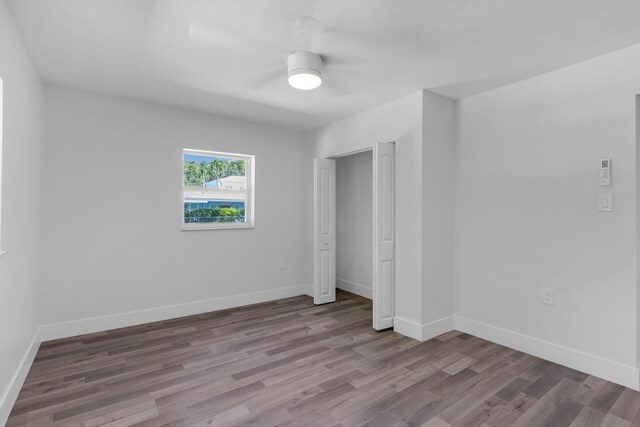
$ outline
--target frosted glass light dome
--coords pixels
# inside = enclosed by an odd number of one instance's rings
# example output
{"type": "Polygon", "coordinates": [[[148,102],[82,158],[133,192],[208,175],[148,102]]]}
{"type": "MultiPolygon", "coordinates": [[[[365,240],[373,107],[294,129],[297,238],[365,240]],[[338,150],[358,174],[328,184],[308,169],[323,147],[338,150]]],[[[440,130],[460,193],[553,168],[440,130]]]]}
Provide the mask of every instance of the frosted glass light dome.
{"type": "Polygon", "coordinates": [[[321,73],[315,70],[311,69],[300,69],[289,75],[288,81],[291,86],[297,89],[304,90],[309,90],[314,89],[320,86],[322,82],[321,73]]]}

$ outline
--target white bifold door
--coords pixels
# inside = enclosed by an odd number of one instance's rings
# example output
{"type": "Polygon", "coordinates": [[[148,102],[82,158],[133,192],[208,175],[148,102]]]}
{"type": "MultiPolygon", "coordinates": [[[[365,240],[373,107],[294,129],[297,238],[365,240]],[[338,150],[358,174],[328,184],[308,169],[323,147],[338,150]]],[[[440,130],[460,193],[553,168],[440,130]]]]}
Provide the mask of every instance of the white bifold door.
{"type": "Polygon", "coordinates": [[[375,143],[373,153],[373,273],[373,327],[377,330],[392,328],[395,311],[395,143],[375,143]]]}
{"type": "Polygon", "coordinates": [[[316,158],[314,162],[314,304],[323,304],[335,301],[336,277],[336,161],[331,159],[322,159],[316,158]]]}
{"type": "MultiPolygon", "coordinates": [[[[373,328],[380,330],[393,327],[395,308],[395,143],[376,143],[373,148],[373,315],[373,328]]],[[[314,304],[334,303],[336,284],[336,160],[316,158],[314,166],[314,304]]]]}

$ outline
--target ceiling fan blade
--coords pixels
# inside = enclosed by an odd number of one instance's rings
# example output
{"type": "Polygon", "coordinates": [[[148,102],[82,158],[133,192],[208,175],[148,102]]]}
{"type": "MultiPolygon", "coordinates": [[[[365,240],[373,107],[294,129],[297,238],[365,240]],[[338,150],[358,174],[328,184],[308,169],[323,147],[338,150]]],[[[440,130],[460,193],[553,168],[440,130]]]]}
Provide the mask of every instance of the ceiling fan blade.
{"type": "Polygon", "coordinates": [[[288,52],[283,49],[265,44],[262,40],[258,41],[252,40],[232,30],[227,29],[215,24],[196,19],[189,24],[189,39],[194,42],[204,44],[216,48],[223,48],[250,51],[253,55],[271,56],[276,55],[285,56],[288,52]]]}
{"type": "Polygon", "coordinates": [[[214,45],[219,45],[228,44],[233,41],[230,35],[223,35],[219,32],[214,30],[212,26],[205,24],[201,21],[197,20],[193,20],[190,24],[189,29],[189,38],[193,41],[205,44],[214,45]]]}
{"type": "Polygon", "coordinates": [[[347,67],[356,66],[367,66],[370,62],[365,58],[357,56],[334,54],[330,54],[328,55],[322,55],[323,62],[324,68],[330,68],[330,69],[347,67]]]}
{"type": "Polygon", "coordinates": [[[347,91],[332,82],[323,81],[323,83],[318,90],[324,93],[328,96],[332,98],[339,98],[344,97],[350,95],[347,91]]]}
{"type": "Polygon", "coordinates": [[[257,77],[248,80],[242,85],[248,89],[259,91],[278,84],[287,81],[287,71],[286,67],[279,67],[264,73],[257,77]]]}
{"type": "Polygon", "coordinates": [[[391,69],[375,62],[361,61],[356,60],[354,61],[327,61],[327,65],[323,72],[323,86],[331,87],[327,92],[337,96],[347,96],[361,92],[376,85],[376,82],[386,81],[391,77],[392,69],[391,69]]]}
{"type": "Polygon", "coordinates": [[[322,39],[320,45],[317,49],[320,54],[325,54],[329,57],[333,56],[348,57],[356,55],[369,61],[388,61],[409,56],[414,55],[418,52],[418,37],[415,31],[407,30],[401,33],[383,36],[373,33],[364,33],[336,28],[328,28],[323,31],[322,39]]]}

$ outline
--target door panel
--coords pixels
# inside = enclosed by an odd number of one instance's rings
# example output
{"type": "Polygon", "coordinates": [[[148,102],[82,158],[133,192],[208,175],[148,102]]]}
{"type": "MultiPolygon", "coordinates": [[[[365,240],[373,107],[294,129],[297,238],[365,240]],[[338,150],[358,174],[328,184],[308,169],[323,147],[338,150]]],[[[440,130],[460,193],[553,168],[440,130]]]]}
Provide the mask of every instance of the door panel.
{"type": "Polygon", "coordinates": [[[380,287],[382,287],[381,291],[383,299],[379,305],[380,309],[379,313],[381,321],[385,321],[387,319],[393,319],[394,313],[394,305],[393,307],[394,299],[394,278],[395,274],[394,267],[394,261],[383,261],[380,263],[381,273],[380,287]]]}
{"type": "Polygon", "coordinates": [[[374,239],[373,304],[373,327],[378,330],[393,327],[393,321],[395,313],[395,157],[395,143],[377,143],[374,147],[373,173],[374,227],[373,233],[374,239]]]}
{"type": "Polygon", "coordinates": [[[327,159],[315,159],[314,164],[314,304],[321,304],[335,302],[336,276],[336,268],[335,233],[336,229],[335,216],[336,191],[335,172],[335,160],[327,159]]]}

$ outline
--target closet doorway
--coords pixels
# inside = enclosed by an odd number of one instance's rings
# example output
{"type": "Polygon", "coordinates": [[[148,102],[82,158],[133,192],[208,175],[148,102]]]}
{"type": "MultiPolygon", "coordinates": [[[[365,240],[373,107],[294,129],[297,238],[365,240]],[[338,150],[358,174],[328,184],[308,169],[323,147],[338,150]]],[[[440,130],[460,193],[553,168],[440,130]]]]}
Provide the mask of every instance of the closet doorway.
{"type": "Polygon", "coordinates": [[[371,149],[334,156],[329,159],[315,158],[314,177],[314,303],[319,304],[334,302],[336,287],[373,299],[373,327],[378,330],[393,327],[395,295],[395,143],[377,143],[371,149]]]}

